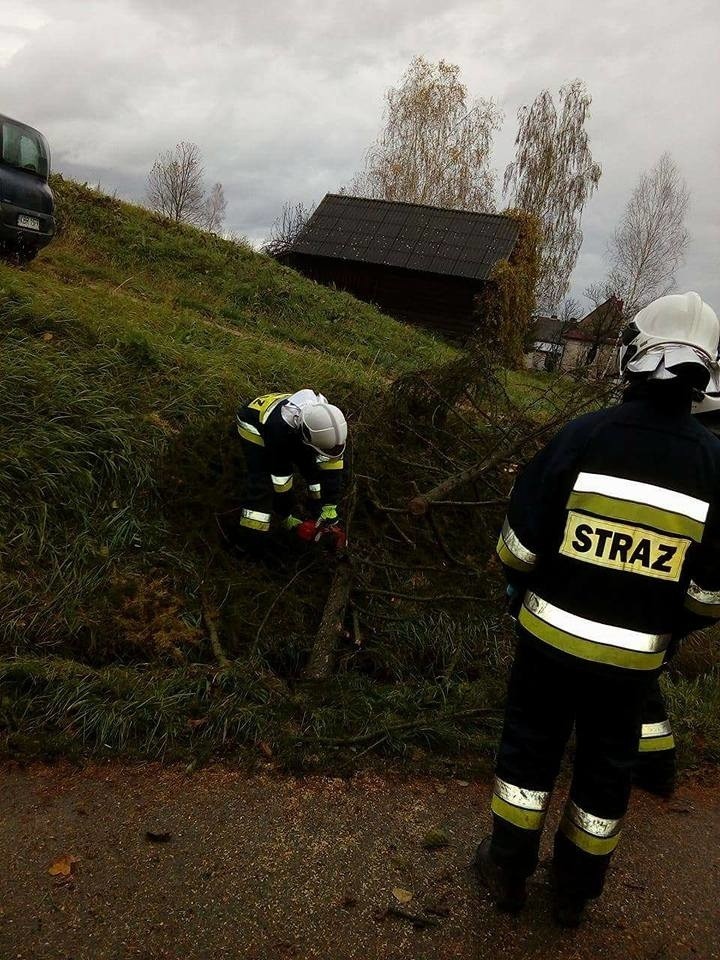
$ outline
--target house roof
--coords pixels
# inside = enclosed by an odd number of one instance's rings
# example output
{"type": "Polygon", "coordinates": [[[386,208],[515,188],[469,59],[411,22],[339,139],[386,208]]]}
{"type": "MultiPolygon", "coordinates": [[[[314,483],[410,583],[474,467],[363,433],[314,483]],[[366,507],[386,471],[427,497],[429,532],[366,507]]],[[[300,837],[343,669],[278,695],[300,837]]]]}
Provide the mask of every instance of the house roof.
{"type": "Polygon", "coordinates": [[[581,320],[575,328],[570,330],[564,334],[564,339],[609,344],[616,342],[623,317],[623,301],[611,295],[608,300],[596,307],[581,320]]]}
{"type": "Polygon", "coordinates": [[[562,340],[564,331],[568,328],[568,324],[557,317],[538,316],[534,318],[532,332],[533,339],[537,342],[560,343],[562,340]]]}
{"type": "Polygon", "coordinates": [[[293,244],[290,253],[358,261],[436,274],[483,280],[487,278],[495,264],[512,253],[519,231],[518,221],[504,215],[479,213],[414,204],[333,194],[327,194],[293,244]]]}

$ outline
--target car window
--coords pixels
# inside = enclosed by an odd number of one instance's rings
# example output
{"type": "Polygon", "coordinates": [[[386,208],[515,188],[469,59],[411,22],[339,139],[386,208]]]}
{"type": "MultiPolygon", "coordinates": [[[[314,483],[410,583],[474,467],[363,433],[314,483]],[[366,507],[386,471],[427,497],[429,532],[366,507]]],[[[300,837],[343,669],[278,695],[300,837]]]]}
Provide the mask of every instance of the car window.
{"type": "Polygon", "coordinates": [[[2,161],[21,169],[25,169],[46,178],[48,174],[48,160],[47,153],[43,139],[39,136],[28,130],[10,122],[4,121],[1,126],[2,132],[2,161]]]}

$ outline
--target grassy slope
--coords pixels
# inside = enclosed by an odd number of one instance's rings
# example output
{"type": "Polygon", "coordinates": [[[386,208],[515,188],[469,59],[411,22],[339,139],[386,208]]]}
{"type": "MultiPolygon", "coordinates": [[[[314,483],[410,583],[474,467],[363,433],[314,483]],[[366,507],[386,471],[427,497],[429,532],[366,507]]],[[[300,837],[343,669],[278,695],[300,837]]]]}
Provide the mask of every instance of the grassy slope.
{"type": "MultiPolygon", "coordinates": [[[[363,647],[344,651],[340,676],[320,695],[295,683],[328,586],[321,572],[309,571],[286,590],[289,572],[244,567],[220,547],[218,524],[232,518],[243,473],[231,422],[240,398],[306,384],[318,386],[348,410],[357,427],[366,402],[374,412],[395,376],[453,358],[453,350],[349,297],[318,286],[245,247],[160,221],[146,212],[68,182],[57,181],[62,236],[25,271],[0,263],[0,394],[0,717],[14,749],[47,751],[55,739],[60,750],[82,747],[207,754],[241,743],[269,742],[286,763],[321,762],[347,754],[347,738],[360,755],[373,746],[396,750],[427,745],[488,751],[496,718],[468,725],[468,718],[500,702],[511,640],[491,609],[452,603],[450,613],[389,602],[361,626],[363,647]],[[235,666],[217,672],[200,613],[205,595],[223,606],[223,638],[235,666]]],[[[361,571],[374,591],[483,592],[498,517],[464,512],[441,522],[455,550],[475,541],[477,554],[442,578],[435,544],[410,527],[416,550],[397,540],[397,568],[361,571]]],[[[686,755],[719,759],[718,684],[704,673],[673,685],[673,700],[687,717],[682,736],[686,755]]],[[[381,494],[406,497],[412,470],[425,489],[439,476],[428,450],[404,445],[397,463],[381,456],[397,452],[398,434],[384,424],[379,463],[370,464],[368,446],[356,452],[363,469],[387,480],[381,494]]],[[[532,404],[546,381],[542,375],[513,374],[507,385],[517,403],[532,404]]],[[[371,515],[359,519],[369,559],[388,540],[371,515]]]]}
{"type": "Polygon", "coordinates": [[[62,180],[56,183],[62,234],[26,271],[0,265],[0,321],[3,337],[0,419],[3,466],[0,482],[1,635],[5,649],[57,647],[76,640],[79,651],[113,650],[112,630],[126,651],[129,635],[147,656],[141,629],[123,629],[129,620],[158,617],[151,644],[176,648],[168,633],[194,639],[199,606],[176,594],[185,569],[184,591],[201,580],[207,553],[196,538],[208,540],[212,512],[237,505],[227,501],[241,467],[229,454],[233,412],[242,397],[314,384],[355,416],[365,398],[382,391],[391,377],[450,355],[449,349],[344,294],[322,288],[245,247],[188,228],[170,226],[143,210],[62,180]],[[134,579],[135,574],[156,578],[152,589],[134,579]],[[108,599],[108,580],[121,593],[108,599]]]}

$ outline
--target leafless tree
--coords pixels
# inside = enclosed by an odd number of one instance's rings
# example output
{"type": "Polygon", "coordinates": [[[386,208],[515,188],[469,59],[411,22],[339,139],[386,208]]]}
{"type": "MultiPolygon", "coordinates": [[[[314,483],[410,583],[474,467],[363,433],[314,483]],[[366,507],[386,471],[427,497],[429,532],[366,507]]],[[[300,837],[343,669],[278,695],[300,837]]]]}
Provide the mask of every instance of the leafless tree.
{"type": "Polygon", "coordinates": [[[431,63],[420,56],[412,60],[399,85],[386,91],[385,127],[368,152],[364,170],[355,177],[348,191],[353,194],[396,201],[413,202],[474,211],[491,211],[495,209],[495,177],[489,165],[494,132],[501,126],[502,113],[492,100],[479,99],[469,103],[466,85],[460,80],[460,66],[442,61],[431,63]]]}
{"type": "Polygon", "coordinates": [[[592,100],[582,80],[575,80],[561,88],[557,108],[549,91],[544,89],[530,106],[524,106],[518,112],[519,129],[516,139],[516,157],[506,168],[504,179],[504,192],[510,196],[512,205],[537,216],[542,224],[542,261],[537,293],[538,303],[542,309],[549,311],[562,300],[568,290],[570,276],[575,265],[582,241],[581,221],[585,205],[597,187],[601,174],[601,166],[593,160],[585,124],[592,100]]]}
{"type": "Polygon", "coordinates": [[[222,184],[216,181],[205,199],[202,221],[204,227],[207,231],[218,234],[221,232],[225,219],[227,204],[222,184]]]}
{"type": "Polygon", "coordinates": [[[293,243],[311,217],[315,206],[308,208],[302,202],[294,203],[288,202],[284,205],[282,213],[273,224],[270,236],[263,247],[263,251],[270,256],[277,258],[288,252],[293,243]]]}
{"type": "Polygon", "coordinates": [[[689,205],[689,191],[686,183],[670,154],[664,153],[650,170],[643,172],[628,201],[622,218],[609,245],[609,275],[604,287],[624,301],[626,315],[631,316],[648,303],[672,290],[675,285],[675,271],[683,263],[689,239],[685,221],[689,205]]]}
{"type": "Polygon", "coordinates": [[[151,208],[176,222],[195,223],[202,223],[205,211],[205,191],[203,181],[204,172],[201,154],[197,145],[186,141],[180,141],[174,149],[165,151],[158,155],[148,175],[147,188],[147,197],[151,208]]]}

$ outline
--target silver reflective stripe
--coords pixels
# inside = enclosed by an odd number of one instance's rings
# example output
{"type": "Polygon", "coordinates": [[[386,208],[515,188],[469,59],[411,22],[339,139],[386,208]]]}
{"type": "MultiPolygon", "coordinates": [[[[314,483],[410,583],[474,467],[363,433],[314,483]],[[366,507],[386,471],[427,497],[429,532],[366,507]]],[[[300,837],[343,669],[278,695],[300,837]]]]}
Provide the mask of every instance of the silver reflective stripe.
{"type": "Polygon", "coordinates": [[[521,561],[529,565],[534,565],[537,560],[537,555],[525,547],[514,532],[510,526],[506,517],[502,529],[502,537],[509,550],[521,561]]]}
{"type": "Polygon", "coordinates": [[[720,604],[720,591],[712,591],[703,589],[692,580],[688,588],[687,595],[699,603],[710,604],[720,604]]]}
{"type": "Polygon", "coordinates": [[[569,800],[566,809],[566,814],[574,824],[592,836],[605,839],[614,836],[620,831],[621,819],[608,819],[599,817],[586,812],[571,800],[569,800]]]}
{"type": "Polygon", "coordinates": [[[578,616],[553,605],[531,592],[527,592],[524,603],[527,609],[537,617],[555,628],[585,640],[620,648],[646,653],[655,653],[664,651],[670,643],[670,634],[647,634],[594,621],[578,616]]]}
{"type": "Polygon", "coordinates": [[[641,733],[642,738],[650,738],[669,735],[672,731],[670,722],[667,720],[661,722],[651,723],[643,723],[641,733]]]}
{"type": "Polygon", "coordinates": [[[282,486],[288,483],[293,479],[293,475],[271,475],[272,483],[276,486],[282,486]]]}
{"type": "Polygon", "coordinates": [[[623,500],[641,503],[691,518],[699,522],[705,522],[709,508],[709,503],[677,491],[654,485],[607,475],[583,472],[579,474],[574,486],[574,491],[600,494],[623,500]]]}
{"type": "Polygon", "coordinates": [[[237,426],[247,431],[256,435],[260,436],[260,431],[253,425],[245,421],[241,420],[237,417],[237,426]]]}
{"type": "Polygon", "coordinates": [[[271,518],[271,514],[252,510],[250,509],[243,508],[242,512],[242,516],[248,519],[256,520],[260,522],[270,522],[271,518]]]}
{"type": "Polygon", "coordinates": [[[550,796],[549,792],[531,790],[513,785],[496,777],[494,791],[498,797],[515,806],[529,810],[542,811],[547,807],[550,796]]]}
{"type": "Polygon", "coordinates": [[[321,490],[321,484],[319,483],[313,483],[309,484],[309,490],[312,492],[320,492],[321,490]]]}

